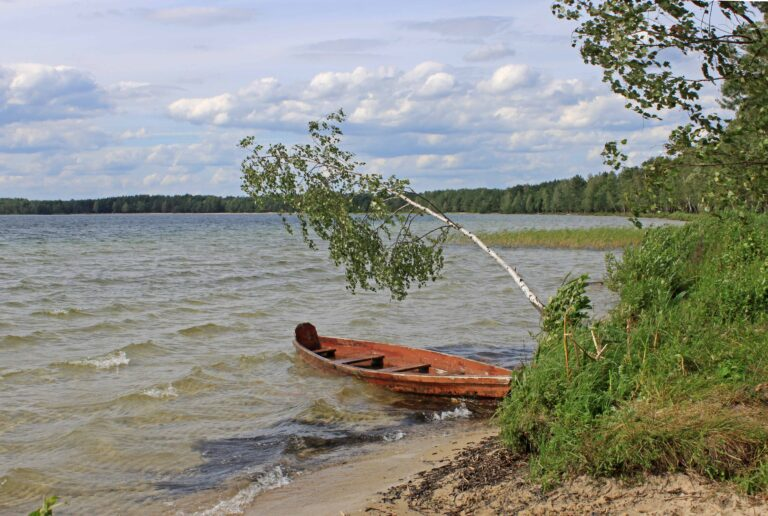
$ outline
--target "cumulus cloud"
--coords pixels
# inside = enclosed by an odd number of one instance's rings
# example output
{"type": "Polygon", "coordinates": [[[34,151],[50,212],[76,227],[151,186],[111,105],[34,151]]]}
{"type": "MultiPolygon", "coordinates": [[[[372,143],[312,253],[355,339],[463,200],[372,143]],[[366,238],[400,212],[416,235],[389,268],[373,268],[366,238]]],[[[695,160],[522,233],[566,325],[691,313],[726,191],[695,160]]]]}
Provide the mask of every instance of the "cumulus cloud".
{"type": "Polygon", "coordinates": [[[618,96],[613,95],[609,96],[597,96],[588,100],[580,100],[576,104],[565,107],[558,122],[563,126],[567,127],[608,126],[625,125],[634,121],[635,117],[625,109],[624,105],[626,101],[618,96]]]}
{"type": "Polygon", "coordinates": [[[456,82],[453,75],[443,72],[439,72],[429,76],[417,92],[417,96],[425,98],[432,98],[443,97],[449,94],[453,89],[456,82]]]}
{"type": "Polygon", "coordinates": [[[380,79],[384,79],[390,76],[390,72],[385,69],[380,69],[377,71],[371,71],[363,67],[357,67],[351,72],[325,72],[315,75],[310,81],[305,93],[309,97],[321,98],[326,97],[339,97],[349,92],[358,91],[372,85],[372,82],[380,79]]]}
{"type": "MultiPolygon", "coordinates": [[[[366,67],[320,72],[304,81],[284,85],[274,77],[261,77],[216,95],[179,98],[166,104],[167,126],[153,122],[148,132],[140,118],[111,134],[94,127],[91,119],[56,120],[6,123],[0,130],[0,180],[16,194],[31,191],[56,193],[65,187],[74,195],[89,195],[98,187],[99,196],[117,192],[236,192],[239,184],[237,166],[242,156],[233,144],[253,129],[284,132],[280,138],[288,143],[305,140],[306,122],[343,107],[349,115],[346,144],[375,170],[412,178],[415,188],[432,188],[450,183],[472,185],[513,183],[537,173],[562,175],[591,172],[597,166],[588,153],[599,142],[615,137],[616,130],[629,135],[643,127],[613,97],[596,95],[595,88],[575,79],[548,80],[540,71],[527,65],[507,64],[478,77],[478,69],[456,68],[432,60],[404,70],[388,67],[366,67]],[[157,144],[168,139],[168,127],[188,137],[184,122],[202,126],[195,134],[196,144],[157,144]]],[[[20,87],[0,89],[5,97],[43,105],[47,102],[20,87]]],[[[124,100],[151,84],[126,82],[113,86],[108,90],[124,100]]],[[[55,99],[61,87],[50,87],[55,99]]]]}
{"type": "Polygon", "coordinates": [[[40,64],[17,64],[0,66],[0,124],[26,121],[84,117],[107,108],[107,101],[105,92],[87,73],[71,67],[40,64]]]}
{"type": "Polygon", "coordinates": [[[182,88],[173,86],[167,86],[145,82],[131,81],[121,81],[116,83],[108,85],[105,89],[111,99],[118,100],[126,100],[132,102],[139,100],[151,99],[155,99],[159,97],[165,97],[173,94],[178,95],[182,88]]]}
{"type": "Polygon", "coordinates": [[[238,191],[239,183],[238,165],[241,155],[233,144],[239,135],[224,131],[218,134],[210,134],[199,142],[186,144],[152,144],[144,146],[121,146],[118,140],[108,140],[103,147],[95,148],[72,142],[72,147],[51,149],[29,154],[13,153],[0,147],[0,182],[7,192],[22,196],[34,195],[39,198],[62,198],[62,192],[74,197],[98,197],[131,193],[173,193],[184,192],[206,194],[230,194],[238,191]],[[218,181],[212,181],[218,171],[218,181]]]}
{"type": "Polygon", "coordinates": [[[504,94],[521,87],[532,86],[538,79],[538,73],[533,70],[529,65],[523,64],[508,64],[497,69],[489,80],[481,82],[478,87],[483,91],[494,94],[504,94]]]}
{"type": "Polygon", "coordinates": [[[463,59],[468,62],[483,62],[492,61],[515,55],[515,51],[506,44],[502,42],[489,44],[478,47],[470,51],[464,55],[463,59]]]}
{"type": "Polygon", "coordinates": [[[66,149],[96,149],[104,146],[114,141],[111,135],[99,128],[81,121],[61,120],[63,121],[47,121],[28,123],[14,123],[0,127],[0,152],[13,153],[34,153],[66,149]]]}
{"type": "Polygon", "coordinates": [[[188,98],[180,99],[170,104],[168,108],[170,115],[175,118],[192,122],[207,122],[216,125],[223,125],[230,121],[230,111],[233,109],[235,100],[234,96],[230,94],[223,94],[214,97],[204,98],[188,98]]]}
{"type": "MultiPolygon", "coordinates": [[[[307,122],[343,107],[354,130],[374,133],[396,152],[431,154],[426,147],[439,144],[441,153],[449,153],[451,145],[458,146],[455,135],[497,134],[505,135],[498,144],[509,150],[509,135],[523,130],[543,131],[558,127],[568,130],[580,130],[586,127],[612,127],[627,131],[636,129],[641,121],[625,111],[613,97],[598,97],[594,89],[575,79],[546,80],[537,69],[521,64],[503,65],[485,77],[477,78],[437,62],[420,63],[409,70],[357,67],[350,71],[320,72],[303,84],[283,86],[274,78],[258,79],[236,91],[205,98],[183,98],[170,104],[167,111],[174,119],[213,126],[248,127],[304,133],[307,122]],[[410,134],[405,140],[389,141],[382,134],[410,134]],[[424,139],[413,135],[431,135],[424,139]]],[[[548,138],[569,145],[583,145],[577,141],[566,141],[564,133],[550,133],[548,138]]],[[[517,136],[516,151],[528,140],[517,136]]],[[[390,152],[376,145],[377,154],[390,152]]],[[[491,145],[491,140],[486,138],[480,145],[491,145]]]]}
{"type": "MultiPolygon", "coordinates": [[[[513,178],[545,171],[558,174],[589,173],[596,166],[589,154],[596,142],[605,141],[615,129],[627,133],[638,129],[642,122],[623,111],[615,111],[615,99],[596,96],[593,88],[576,79],[546,80],[539,71],[527,65],[508,64],[479,79],[438,62],[425,62],[406,70],[358,67],[352,70],[319,73],[303,84],[284,87],[271,78],[257,80],[236,92],[203,99],[182,99],[170,106],[177,119],[212,125],[259,127],[268,130],[291,130],[302,140],[307,121],[344,107],[348,114],[351,148],[360,153],[373,169],[412,177],[417,188],[439,176],[440,181],[461,180],[461,171],[478,180],[481,176],[498,185],[500,177],[513,178]],[[569,155],[569,165],[563,165],[561,155],[569,155]],[[577,168],[574,163],[589,164],[590,169],[577,168]]],[[[210,184],[216,184],[227,176],[223,172],[212,174],[210,184]]]]}

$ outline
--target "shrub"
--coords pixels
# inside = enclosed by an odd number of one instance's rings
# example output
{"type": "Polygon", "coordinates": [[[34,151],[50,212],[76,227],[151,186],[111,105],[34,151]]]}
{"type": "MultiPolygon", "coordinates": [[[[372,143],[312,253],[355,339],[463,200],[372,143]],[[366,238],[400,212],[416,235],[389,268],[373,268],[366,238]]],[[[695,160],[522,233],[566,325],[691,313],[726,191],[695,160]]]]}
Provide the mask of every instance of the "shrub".
{"type": "MultiPolygon", "coordinates": [[[[619,293],[620,302],[605,321],[567,325],[546,324],[534,362],[515,373],[511,393],[503,402],[497,415],[505,442],[513,448],[533,452],[532,473],[547,485],[573,472],[597,475],[633,475],[638,473],[694,470],[717,480],[733,480],[749,492],[768,488],[768,333],[768,217],[727,215],[720,217],[704,217],[685,226],[649,229],[640,245],[626,250],[623,259],[608,258],[608,285],[619,293]]],[[[554,300],[569,298],[565,290],[554,300]]]]}

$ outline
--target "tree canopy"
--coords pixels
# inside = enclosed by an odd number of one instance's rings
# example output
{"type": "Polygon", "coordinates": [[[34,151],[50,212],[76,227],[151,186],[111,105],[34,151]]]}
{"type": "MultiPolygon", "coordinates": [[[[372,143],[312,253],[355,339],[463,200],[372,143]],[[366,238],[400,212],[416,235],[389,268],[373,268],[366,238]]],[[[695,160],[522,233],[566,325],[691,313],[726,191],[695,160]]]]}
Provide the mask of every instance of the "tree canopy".
{"type": "Polygon", "coordinates": [[[315,238],[326,240],[330,257],[335,264],[344,268],[348,288],[353,292],[359,288],[366,290],[388,289],[394,299],[403,299],[411,285],[422,286],[438,277],[443,266],[442,242],[445,238],[445,226],[440,226],[433,232],[418,234],[411,229],[418,212],[407,204],[392,210],[387,202],[409,192],[408,181],[360,171],[365,164],[356,160],[354,154],[341,148],[342,131],[339,126],[345,116],[341,110],[319,121],[311,121],[308,126],[311,143],[288,147],[282,144],[272,144],[267,148],[256,143],[253,137],[243,139],[240,145],[250,153],[242,162],[243,189],[256,199],[276,197],[284,202],[284,213],[295,215],[296,225],[283,218],[286,228],[291,232],[296,227],[309,247],[316,248],[315,238]],[[353,198],[364,194],[369,199],[365,211],[359,214],[355,213],[353,198]]]}
{"type": "MultiPolygon", "coordinates": [[[[681,181],[707,182],[700,201],[709,209],[738,208],[765,210],[768,202],[768,162],[766,155],[768,116],[766,109],[766,67],[768,63],[768,34],[765,21],[768,5],[745,2],[712,2],[700,0],[556,0],[552,7],[557,17],[580,22],[572,38],[585,62],[603,68],[603,81],[627,100],[626,106],[646,118],[660,118],[671,110],[680,110],[688,116],[688,122],[673,131],[666,149],[668,157],[650,162],[644,169],[647,183],[657,189],[681,181]],[[701,99],[707,85],[722,87],[720,105],[725,111],[716,110],[701,99]]],[[[607,164],[619,168],[626,158],[617,142],[607,142],[604,154],[607,164]]]]}

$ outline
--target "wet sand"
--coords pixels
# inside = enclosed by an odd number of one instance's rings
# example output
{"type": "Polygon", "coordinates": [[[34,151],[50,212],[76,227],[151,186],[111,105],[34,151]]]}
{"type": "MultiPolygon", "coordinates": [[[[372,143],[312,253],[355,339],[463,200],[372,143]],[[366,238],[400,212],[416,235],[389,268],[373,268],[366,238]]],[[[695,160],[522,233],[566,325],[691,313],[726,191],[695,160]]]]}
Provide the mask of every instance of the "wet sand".
{"type": "Polygon", "coordinates": [[[461,450],[496,434],[497,430],[486,422],[457,422],[424,435],[408,436],[399,441],[369,448],[343,462],[298,477],[287,486],[265,492],[258,496],[245,514],[250,515],[286,515],[303,516],[337,515],[354,511],[363,511],[377,502],[382,492],[413,477],[422,470],[448,462],[461,450]]]}
{"type": "Polygon", "coordinates": [[[252,515],[376,515],[459,514],[486,515],[509,514],[677,514],[768,514],[768,496],[750,497],[737,492],[733,486],[690,475],[676,474],[644,477],[633,482],[578,477],[550,491],[545,491],[529,480],[527,458],[509,452],[498,442],[496,429],[487,423],[467,422],[442,429],[434,434],[408,437],[398,442],[369,449],[345,462],[298,477],[288,486],[263,493],[257,497],[245,514],[252,515]]]}

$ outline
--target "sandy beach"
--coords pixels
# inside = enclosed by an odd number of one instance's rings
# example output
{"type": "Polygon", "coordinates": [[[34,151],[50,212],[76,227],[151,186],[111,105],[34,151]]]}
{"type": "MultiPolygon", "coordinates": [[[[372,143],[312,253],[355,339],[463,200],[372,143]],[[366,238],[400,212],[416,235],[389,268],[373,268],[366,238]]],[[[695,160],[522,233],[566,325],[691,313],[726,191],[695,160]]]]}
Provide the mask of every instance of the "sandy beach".
{"type": "Polygon", "coordinates": [[[755,515],[768,513],[768,497],[748,497],[727,484],[716,484],[702,477],[679,474],[645,477],[631,482],[578,477],[548,492],[529,480],[527,458],[512,454],[500,445],[496,428],[485,422],[463,422],[443,428],[431,434],[409,436],[397,442],[369,448],[343,462],[298,477],[287,486],[267,491],[256,497],[245,513],[249,515],[376,515],[459,514],[493,515],[500,514],[743,514],[755,515]]]}

